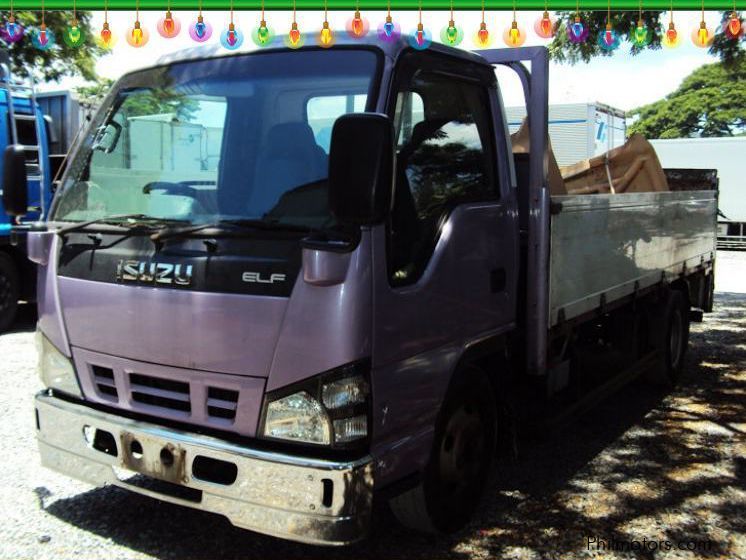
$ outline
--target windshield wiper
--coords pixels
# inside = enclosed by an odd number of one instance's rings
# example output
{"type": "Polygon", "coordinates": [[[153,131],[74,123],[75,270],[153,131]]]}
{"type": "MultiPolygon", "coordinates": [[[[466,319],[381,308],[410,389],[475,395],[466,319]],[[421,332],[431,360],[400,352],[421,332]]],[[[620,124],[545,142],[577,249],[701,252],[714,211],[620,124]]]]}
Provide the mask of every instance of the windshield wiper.
{"type": "Polygon", "coordinates": [[[213,233],[217,235],[240,232],[243,230],[288,231],[306,233],[314,231],[311,227],[275,221],[256,219],[223,219],[213,223],[200,224],[179,228],[165,228],[151,235],[151,239],[155,242],[162,241],[168,239],[187,236],[195,233],[209,230],[213,233]]]}
{"type": "Polygon", "coordinates": [[[138,214],[129,214],[108,216],[73,224],[59,229],[55,232],[60,236],[64,236],[70,233],[84,230],[93,225],[102,224],[113,225],[122,227],[127,232],[133,233],[143,227],[150,229],[157,225],[162,225],[180,223],[189,223],[185,220],[168,218],[159,218],[140,213],[138,214]],[[126,223],[131,219],[133,223],[126,223]]]}

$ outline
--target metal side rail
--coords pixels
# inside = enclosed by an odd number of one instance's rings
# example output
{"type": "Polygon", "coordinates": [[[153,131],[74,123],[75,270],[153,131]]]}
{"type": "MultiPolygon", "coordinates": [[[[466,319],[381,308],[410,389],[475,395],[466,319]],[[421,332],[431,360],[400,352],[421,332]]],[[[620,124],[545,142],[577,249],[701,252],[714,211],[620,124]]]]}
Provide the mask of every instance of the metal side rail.
{"type": "Polygon", "coordinates": [[[294,456],[250,448],[207,436],[194,434],[101,412],[80,404],[60,399],[45,392],[37,395],[35,400],[39,446],[43,465],[53,470],[98,486],[110,484],[162,500],[226,516],[235,526],[310,544],[341,545],[355,542],[366,535],[371,513],[373,485],[373,464],[370,456],[348,463],[294,456]]]}

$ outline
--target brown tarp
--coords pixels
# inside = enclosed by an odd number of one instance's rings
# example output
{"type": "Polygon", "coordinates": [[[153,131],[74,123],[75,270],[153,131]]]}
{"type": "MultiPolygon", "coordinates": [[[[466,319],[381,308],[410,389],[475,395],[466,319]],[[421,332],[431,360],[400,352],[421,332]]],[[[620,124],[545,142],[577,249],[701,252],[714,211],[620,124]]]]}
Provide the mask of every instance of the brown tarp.
{"type": "MultiPolygon", "coordinates": [[[[652,145],[641,134],[633,134],[624,145],[615,148],[604,154],[567,166],[559,167],[549,142],[546,156],[549,188],[552,195],[571,194],[620,193],[668,191],[669,186],[663,169],[652,145]]],[[[512,135],[513,153],[527,153],[529,149],[529,130],[525,118],[519,129],[512,135]]]]}

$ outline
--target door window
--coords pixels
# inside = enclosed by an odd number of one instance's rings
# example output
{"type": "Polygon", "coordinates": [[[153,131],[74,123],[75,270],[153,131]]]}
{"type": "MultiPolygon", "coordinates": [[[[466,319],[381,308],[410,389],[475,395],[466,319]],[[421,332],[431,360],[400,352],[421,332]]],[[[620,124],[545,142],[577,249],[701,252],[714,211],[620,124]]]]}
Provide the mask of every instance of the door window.
{"type": "Polygon", "coordinates": [[[345,114],[355,112],[364,112],[367,99],[367,93],[356,94],[313,97],[309,99],[306,107],[307,121],[313,132],[317,144],[328,154],[330,146],[332,128],[337,118],[345,114]]]}
{"type": "Polygon", "coordinates": [[[482,84],[435,73],[417,72],[399,91],[396,98],[395,123],[397,130],[397,172],[390,232],[390,274],[393,284],[412,283],[421,275],[436,245],[444,219],[453,208],[461,203],[498,198],[498,187],[494,170],[494,153],[488,91],[482,84]]]}

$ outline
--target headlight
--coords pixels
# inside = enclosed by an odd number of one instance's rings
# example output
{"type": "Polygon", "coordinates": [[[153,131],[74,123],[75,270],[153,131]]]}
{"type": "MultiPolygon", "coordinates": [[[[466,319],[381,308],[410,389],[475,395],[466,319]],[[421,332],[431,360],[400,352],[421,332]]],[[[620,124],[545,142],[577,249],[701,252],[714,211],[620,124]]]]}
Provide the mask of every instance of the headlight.
{"type": "Polygon", "coordinates": [[[298,392],[270,403],[267,408],[267,415],[265,425],[265,435],[273,438],[286,439],[310,443],[329,444],[331,440],[330,433],[329,418],[322,406],[306,392],[298,392]]]}
{"type": "Polygon", "coordinates": [[[338,447],[349,447],[365,441],[368,437],[370,388],[367,377],[369,367],[366,362],[357,362],[330,371],[294,386],[282,389],[268,394],[265,400],[262,435],[267,438],[338,447]]]}
{"type": "Polygon", "coordinates": [[[38,364],[40,377],[46,387],[56,389],[69,394],[82,397],[82,393],[80,388],[72,362],[65,356],[45,337],[41,331],[37,329],[36,334],[36,343],[39,361],[38,364]]]}

